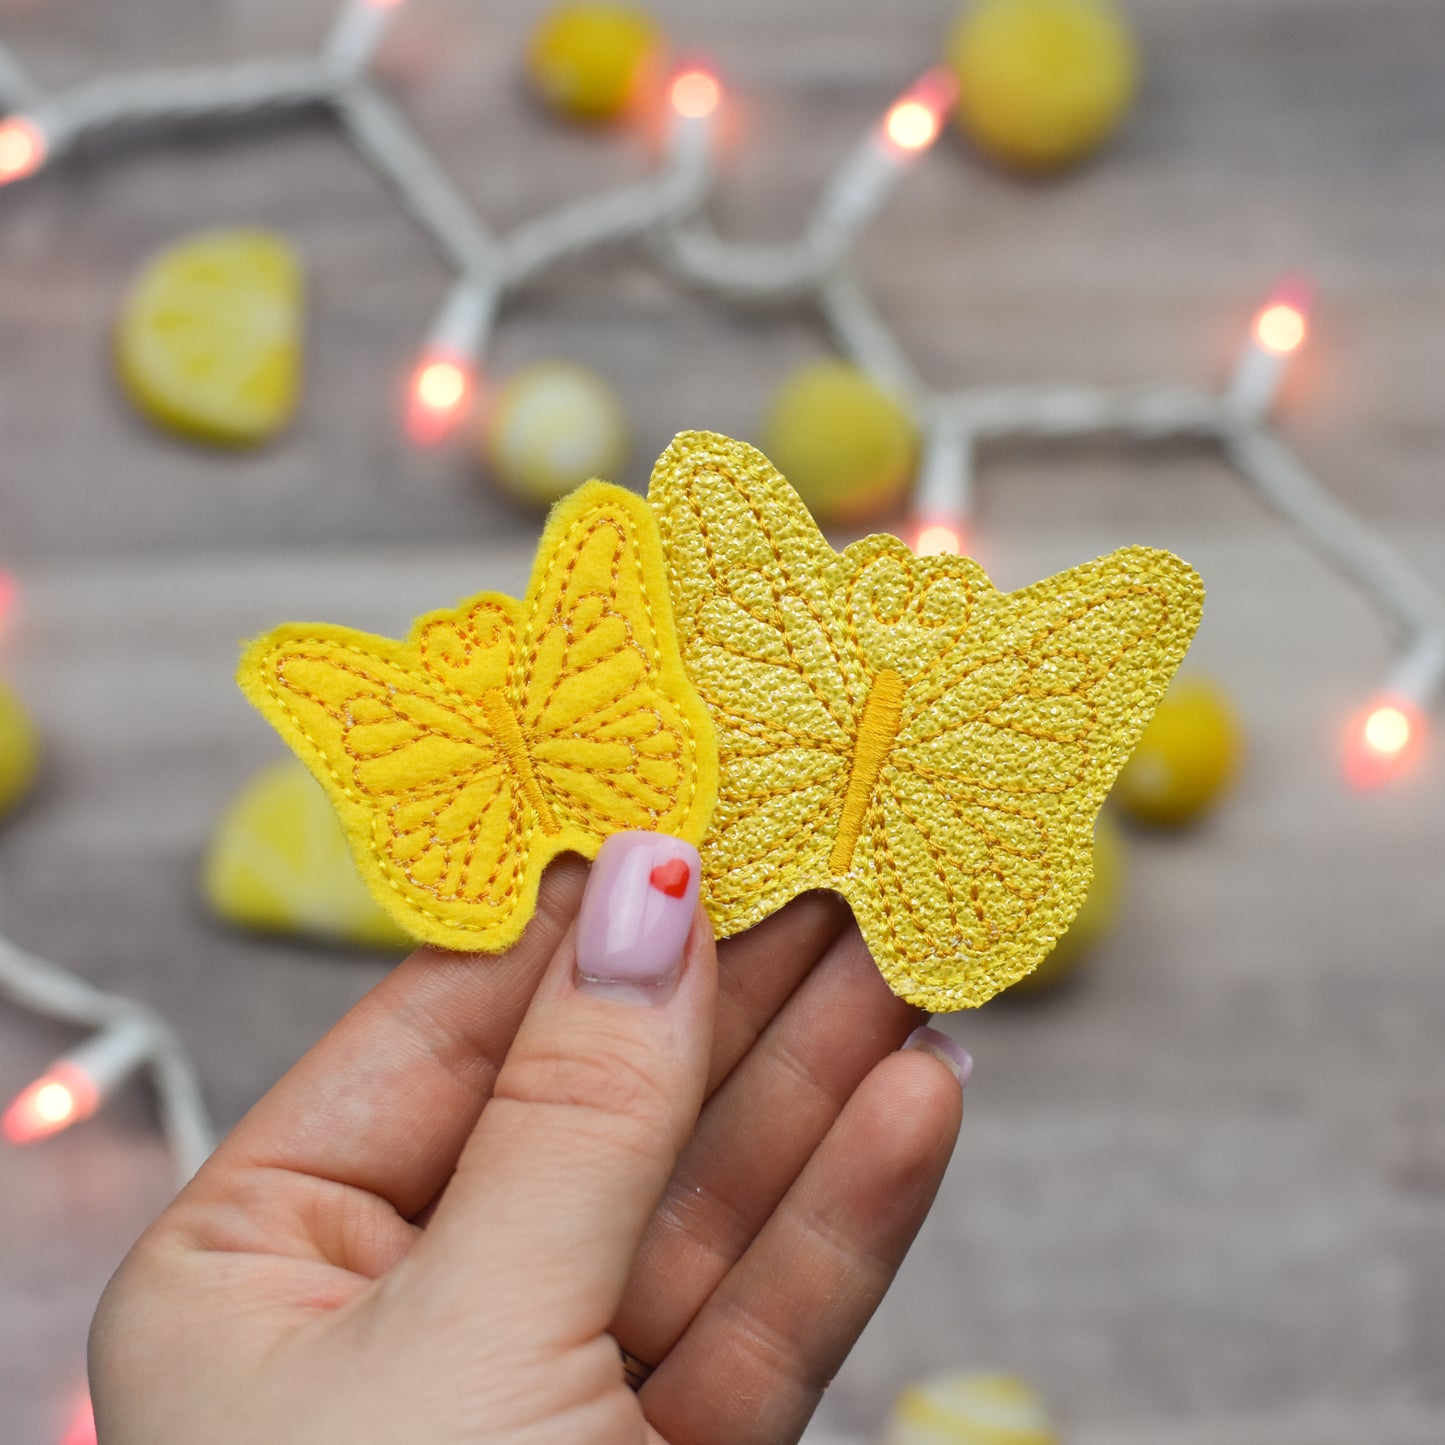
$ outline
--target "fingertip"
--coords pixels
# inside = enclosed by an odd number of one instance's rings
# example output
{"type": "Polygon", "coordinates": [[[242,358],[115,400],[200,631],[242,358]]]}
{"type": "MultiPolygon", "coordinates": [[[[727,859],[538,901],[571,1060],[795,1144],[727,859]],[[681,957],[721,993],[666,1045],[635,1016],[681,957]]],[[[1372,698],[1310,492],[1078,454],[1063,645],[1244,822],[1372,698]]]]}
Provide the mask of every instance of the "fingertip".
{"type": "Polygon", "coordinates": [[[579,853],[567,852],[558,855],[546,867],[539,883],[535,915],[528,925],[528,931],[545,931],[555,944],[570,926],[578,911],[589,876],[589,863],[579,853]]]}
{"type": "Polygon", "coordinates": [[[900,1051],[919,1051],[938,1059],[952,1074],[961,1092],[973,1074],[974,1062],[972,1056],[963,1046],[946,1033],[925,1023],[915,1029],[902,1045],[900,1051]]]}
{"type": "Polygon", "coordinates": [[[916,1048],[900,1050],[879,1062],[854,1097],[860,1140],[881,1173],[900,1181],[913,1181],[926,1187],[930,1196],[948,1163],[962,1125],[963,1093],[951,1068],[934,1053],[916,1048]]]}
{"type": "Polygon", "coordinates": [[[672,996],[695,951],[693,941],[697,921],[701,866],[696,847],[680,839],[660,833],[632,831],[615,834],[605,840],[592,866],[577,917],[575,941],[576,985],[582,992],[623,1002],[666,1003],[672,996]]]}

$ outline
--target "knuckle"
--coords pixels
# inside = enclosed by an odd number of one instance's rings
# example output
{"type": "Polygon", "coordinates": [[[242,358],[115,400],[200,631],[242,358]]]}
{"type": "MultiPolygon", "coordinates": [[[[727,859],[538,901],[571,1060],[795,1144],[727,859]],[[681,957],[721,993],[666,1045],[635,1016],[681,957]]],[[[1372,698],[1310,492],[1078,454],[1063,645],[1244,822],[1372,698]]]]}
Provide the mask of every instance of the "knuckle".
{"type": "Polygon", "coordinates": [[[496,1097],[573,1114],[578,1126],[605,1135],[618,1146],[644,1149],[651,1140],[671,1140],[673,1107],[666,1085],[656,1077],[635,1043],[620,1035],[602,1034],[589,1039],[585,1049],[540,1048],[510,1056],[497,1083],[496,1097]]]}

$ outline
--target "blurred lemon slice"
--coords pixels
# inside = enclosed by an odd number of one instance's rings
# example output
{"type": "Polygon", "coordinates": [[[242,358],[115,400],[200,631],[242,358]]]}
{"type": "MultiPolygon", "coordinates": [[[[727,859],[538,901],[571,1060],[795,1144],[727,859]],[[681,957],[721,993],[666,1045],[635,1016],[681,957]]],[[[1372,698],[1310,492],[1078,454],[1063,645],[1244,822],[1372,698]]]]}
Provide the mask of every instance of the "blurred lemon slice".
{"type": "Polygon", "coordinates": [[[415,944],[372,899],[355,868],[342,827],[322,788],[299,762],[289,760],[261,770],[234,798],[215,829],[206,860],[203,887],[211,908],[223,920],[247,929],[313,937],[403,952],[415,944]]]}
{"type": "Polygon", "coordinates": [[[1176,678],[1160,703],[1135,750],[1119,774],[1113,793],[1119,806],[1133,820],[1162,828],[1179,828],[1206,816],[1237,778],[1243,754],[1242,728],[1236,710],[1222,687],[1202,676],[1176,678]]]}
{"type": "Polygon", "coordinates": [[[238,229],[203,233],[189,237],[152,258],[133,283],[123,303],[116,328],[116,364],[124,390],[141,413],[160,426],[192,439],[236,447],[256,445],[272,437],[293,414],[298,394],[301,345],[302,277],[296,255],[284,238],[264,230],[238,229]]]}
{"type": "Polygon", "coordinates": [[[1038,1397],[1024,1382],[1010,1376],[962,1373],[935,1377],[907,1388],[895,1403],[886,1434],[887,1445],[1061,1445],[1038,1397]]]}
{"type": "Polygon", "coordinates": [[[36,728],[20,697],[4,684],[0,682],[0,815],[7,813],[21,800],[31,787],[39,768],[40,746],[36,728]]]}

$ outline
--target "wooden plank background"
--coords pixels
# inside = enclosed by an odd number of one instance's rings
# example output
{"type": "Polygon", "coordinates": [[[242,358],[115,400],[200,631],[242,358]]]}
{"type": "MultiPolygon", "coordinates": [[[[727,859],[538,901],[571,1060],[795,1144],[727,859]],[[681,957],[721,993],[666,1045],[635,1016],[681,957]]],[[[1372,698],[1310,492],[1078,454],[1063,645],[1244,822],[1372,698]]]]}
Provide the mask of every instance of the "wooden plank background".
{"type": "MultiPolygon", "coordinates": [[[[928,1370],[995,1365],[1032,1378],[1078,1445],[1424,1445],[1445,1439],[1445,767],[1437,755],[1407,788],[1359,799],[1338,783],[1337,730],[1389,658],[1378,622],[1199,448],[1084,446],[991,450],[983,465],[980,555],[1004,587],[1131,540],[1173,546],[1202,569],[1211,597],[1195,658],[1239,699],[1252,744],[1245,786],[1204,830],[1173,840],[1131,837],[1128,906],[1107,952],[1079,987],[1040,1005],[1002,1002],[947,1023],[979,1058],[959,1155],[912,1262],[824,1406],[818,1438],[872,1439],[894,1390],[928,1370]]],[[[524,577],[537,522],[499,503],[464,457],[410,453],[388,406],[446,277],[404,218],[321,119],[130,146],[98,142],[54,174],[0,197],[0,563],[21,580],[24,608],[0,646],[0,670],[31,702],[50,747],[44,787],[0,833],[0,927],[25,946],[163,1008],[199,1055],[218,1118],[231,1123],[385,967],[376,960],[236,937],[209,924],[196,898],[197,859],[227,796],[280,747],[229,683],[237,638],[293,614],[399,631],[414,611],[524,577]],[[276,224],[297,241],[312,277],[306,406],[290,435],[254,456],[218,457],[154,435],[116,398],[104,336],[120,292],[147,252],[191,228],[232,222],[276,224]]],[[[1227,365],[1257,299],[1280,271],[1307,268],[1323,292],[1312,344],[1289,383],[1283,427],[1307,460],[1434,576],[1445,577],[1445,8],[1436,0],[1132,0],[1148,73],[1131,125],[1099,162],[1056,182],[1021,183],[979,164],[951,139],[918,171],[864,243],[861,264],[926,373],[940,381],[1212,379],[1227,365]]],[[[717,214],[727,234],[782,239],[796,231],[829,168],[896,91],[936,55],[948,0],[679,1],[654,6],[678,40],[713,57],[734,93],[735,123],[717,214]]],[[[81,1381],[83,1338],[95,1296],[124,1248],[167,1197],[170,1176],[149,1100],[137,1087],[88,1125],[32,1151],[0,1151],[0,1440],[54,1441],[81,1381]]],[[[636,420],[635,485],[673,430],[702,425],[751,436],[774,382],[825,345],[809,314],[732,311],[672,286],[625,248],[571,263],[533,285],[503,320],[494,365],[565,355],[603,368],[636,420]]],[[[580,134],[537,113],[516,78],[532,4],[414,0],[385,49],[385,75],[489,220],[501,227],[647,167],[627,136],[580,134]]],[[[46,80],[110,69],[235,58],[310,45],[329,19],[326,0],[0,0],[0,29],[46,80]]],[[[73,1034],[0,1008],[0,1095],[19,1089],[73,1034]]]]}

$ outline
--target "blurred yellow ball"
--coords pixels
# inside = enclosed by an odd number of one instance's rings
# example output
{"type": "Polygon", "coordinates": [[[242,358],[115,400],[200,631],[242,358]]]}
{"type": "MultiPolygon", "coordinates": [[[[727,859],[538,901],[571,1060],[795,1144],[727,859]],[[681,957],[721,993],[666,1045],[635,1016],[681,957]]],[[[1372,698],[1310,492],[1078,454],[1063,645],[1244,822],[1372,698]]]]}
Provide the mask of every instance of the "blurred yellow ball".
{"type": "Polygon", "coordinates": [[[369,895],[353,863],[344,831],[323,789],[298,761],[288,760],[266,768],[252,778],[233,799],[214,831],[204,867],[203,890],[212,909],[223,920],[247,929],[320,938],[405,953],[415,944],[369,895]]]}
{"type": "Polygon", "coordinates": [[[1131,34],[1112,0],[977,0],[959,17],[947,42],[946,58],[960,85],[955,117],[963,131],[985,151],[1008,164],[1031,170],[1061,168],[1092,152],[1115,130],[1130,106],[1137,84],[1136,48],[1131,34]]]}
{"type": "Polygon", "coordinates": [[[302,273],[296,254],[281,235],[264,230],[236,229],[194,234],[154,256],[134,280],[122,305],[115,329],[115,361],[122,386],[136,408],[153,423],[191,439],[223,446],[249,447],[269,439],[290,419],[299,397],[303,314],[302,273]]]}
{"type": "Polygon", "coordinates": [[[885,1434],[885,1445],[1060,1445],[1060,1441],[1035,1393],[1023,1382],[1010,1376],[961,1373],[936,1377],[911,1386],[900,1395],[894,1405],[885,1434]]]}
{"type": "Polygon", "coordinates": [[[587,121],[611,119],[626,110],[642,91],[659,60],[663,45],[662,33],[647,13],[635,7],[599,4],[576,4],[556,6],[543,17],[531,35],[526,60],[527,74],[540,96],[556,110],[570,118],[587,121]]]}
{"type": "Polygon", "coordinates": [[[625,466],[629,444],[628,420],[621,401],[611,387],[596,373],[574,363],[544,362],[523,369],[508,380],[486,408],[479,438],[483,457],[497,483],[518,500],[548,506],[587,480],[616,478],[625,466]]]}
{"type": "Polygon", "coordinates": [[[1120,808],[1137,821],[1165,828],[1184,826],[1206,813],[1235,781],[1242,759],[1242,730],[1234,708],[1220,686],[1204,678],[1192,677],[1175,681],[1162,700],[1136,748],[1120,774],[1112,794],[1120,808]]]}
{"type": "Polygon", "coordinates": [[[29,790],[38,772],[40,760],[39,736],[30,715],[17,695],[4,684],[0,684],[0,815],[9,812],[29,790]]]}
{"type": "Polygon", "coordinates": [[[1096,821],[1094,833],[1093,876],[1085,898],[1069,927],[1034,971],[1013,986],[1013,993],[1044,992],[1073,975],[1080,963],[1086,960],[1114,926],[1120,909],[1126,878],[1126,848],[1118,826],[1104,813],[1096,821]]]}
{"type": "Polygon", "coordinates": [[[918,447],[916,424],[898,400],[849,363],[829,359],[799,368],[776,392],[762,427],[761,448],[820,521],[852,522],[883,513],[901,502],[913,477],[918,447]]]}

